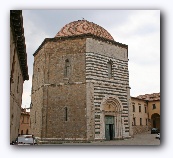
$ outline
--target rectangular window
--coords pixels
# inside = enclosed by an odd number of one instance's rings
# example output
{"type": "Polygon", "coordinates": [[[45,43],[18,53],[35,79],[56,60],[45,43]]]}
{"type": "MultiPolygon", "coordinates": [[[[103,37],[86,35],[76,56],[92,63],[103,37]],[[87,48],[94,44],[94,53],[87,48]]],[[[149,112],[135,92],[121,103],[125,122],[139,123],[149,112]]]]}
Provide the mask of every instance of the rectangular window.
{"type": "Polygon", "coordinates": [[[147,107],[145,105],[145,113],[147,113],[147,107]]]}
{"type": "Polygon", "coordinates": [[[136,126],[136,118],[133,118],[133,125],[136,126]]]}
{"type": "Polygon", "coordinates": [[[135,105],[133,105],[133,112],[135,112],[135,105]]]}
{"type": "Polygon", "coordinates": [[[139,112],[141,112],[141,106],[139,106],[139,112]]]}
{"type": "Polygon", "coordinates": [[[152,106],[153,109],[156,109],[156,105],[154,103],[152,106]]]}
{"type": "Polygon", "coordinates": [[[146,118],[146,126],[148,124],[148,120],[146,118]]]}
{"type": "Polygon", "coordinates": [[[140,118],[140,125],[142,125],[142,118],[140,118]]]}

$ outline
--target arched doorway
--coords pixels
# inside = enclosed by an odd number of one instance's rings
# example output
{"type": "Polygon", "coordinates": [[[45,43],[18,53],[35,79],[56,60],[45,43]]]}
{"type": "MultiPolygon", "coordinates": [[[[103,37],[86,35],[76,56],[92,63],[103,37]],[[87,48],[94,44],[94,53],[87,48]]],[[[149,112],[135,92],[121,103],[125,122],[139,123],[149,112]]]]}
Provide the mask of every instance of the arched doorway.
{"type": "Polygon", "coordinates": [[[151,115],[151,126],[152,128],[156,128],[160,129],[160,115],[157,113],[155,113],[151,115]]]}
{"type": "Polygon", "coordinates": [[[102,104],[102,108],[104,123],[104,131],[105,139],[108,140],[112,140],[118,138],[122,138],[122,121],[121,116],[122,110],[121,106],[122,107],[121,103],[119,99],[114,97],[108,97],[106,98],[105,98],[102,104]]]}

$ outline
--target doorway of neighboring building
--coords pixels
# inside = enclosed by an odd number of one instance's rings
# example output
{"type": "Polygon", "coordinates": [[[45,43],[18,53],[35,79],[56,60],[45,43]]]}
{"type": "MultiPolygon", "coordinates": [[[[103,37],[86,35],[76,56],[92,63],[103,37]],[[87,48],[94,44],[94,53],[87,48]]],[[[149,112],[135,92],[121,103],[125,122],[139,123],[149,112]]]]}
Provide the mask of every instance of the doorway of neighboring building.
{"type": "Polygon", "coordinates": [[[106,116],[105,119],[105,136],[106,140],[113,140],[114,138],[114,117],[112,116],[106,116]]]}
{"type": "Polygon", "coordinates": [[[151,124],[152,122],[151,126],[154,128],[156,128],[160,129],[160,115],[157,113],[155,113],[151,115],[151,124]]]}

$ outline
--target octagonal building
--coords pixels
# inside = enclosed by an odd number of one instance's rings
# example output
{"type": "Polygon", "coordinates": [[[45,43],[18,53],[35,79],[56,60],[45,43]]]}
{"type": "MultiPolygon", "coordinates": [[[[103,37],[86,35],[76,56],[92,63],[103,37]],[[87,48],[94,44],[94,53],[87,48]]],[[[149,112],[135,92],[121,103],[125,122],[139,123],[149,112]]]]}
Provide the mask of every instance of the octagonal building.
{"type": "Polygon", "coordinates": [[[84,142],[100,140],[106,140],[121,139],[129,137],[130,130],[129,119],[130,92],[129,87],[128,56],[128,46],[124,44],[115,41],[108,31],[95,23],[84,20],[77,20],[66,25],[56,34],[54,38],[46,38],[35,52],[34,55],[31,103],[31,133],[38,137],[40,141],[80,141],[84,142]]]}

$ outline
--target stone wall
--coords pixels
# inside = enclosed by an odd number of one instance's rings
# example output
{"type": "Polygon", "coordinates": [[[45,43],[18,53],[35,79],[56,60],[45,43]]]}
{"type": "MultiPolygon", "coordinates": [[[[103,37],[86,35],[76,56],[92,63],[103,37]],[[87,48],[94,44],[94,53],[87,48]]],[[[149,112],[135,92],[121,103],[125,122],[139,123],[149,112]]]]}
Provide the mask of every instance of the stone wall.
{"type": "Polygon", "coordinates": [[[94,100],[95,122],[95,138],[98,139],[103,139],[104,132],[101,130],[104,130],[103,126],[104,122],[104,117],[101,110],[101,104],[104,98],[107,97],[118,97],[122,105],[122,115],[123,125],[123,133],[122,137],[128,137],[129,135],[128,110],[129,103],[128,99],[130,98],[129,90],[129,75],[128,68],[127,51],[127,47],[126,49],[116,45],[89,38],[87,39],[86,48],[86,82],[91,83],[89,82],[93,83],[93,87],[94,91],[93,94],[94,100]],[[108,79],[108,69],[107,65],[110,60],[112,63],[112,77],[108,79]]]}
{"type": "Polygon", "coordinates": [[[43,91],[44,87],[40,87],[40,88],[31,94],[32,101],[32,105],[30,115],[31,123],[30,127],[31,126],[30,132],[32,135],[33,133],[35,137],[41,137],[42,127],[42,121],[43,117],[42,113],[43,109],[43,91]]]}
{"type": "Polygon", "coordinates": [[[138,134],[143,133],[148,131],[148,126],[132,126],[134,136],[136,134],[138,134]]]}
{"type": "Polygon", "coordinates": [[[122,120],[122,137],[128,137],[129,135],[128,113],[129,77],[128,71],[127,48],[122,47],[93,39],[82,38],[76,37],[77,38],[51,39],[44,43],[34,55],[34,70],[32,94],[32,98],[33,108],[31,109],[32,117],[31,115],[33,121],[35,111],[39,111],[37,115],[40,120],[38,123],[30,127],[35,128],[33,132],[44,141],[71,141],[75,140],[82,141],[86,141],[98,139],[104,139],[104,129],[100,128],[104,123],[104,119],[101,118],[101,103],[104,98],[110,96],[118,97],[118,99],[121,103],[122,107],[121,116],[123,117],[117,119],[122,120]],[[107,75],[107,63],[110,59],[113,63],[112,72],[113,76],[110,80],[107,75]],[[68,76],[65,76],[66,60],[69,61],[68,76]]]}
{"type": "Polygon", "coordinates": [[[46,116],[47,118],[46,126],[47,124],[46,133],[46,138],[59,138],[63,140],[67,139],[68,138],[86,138],[86,101],[85,84],[80,84],[80,85],[73,83],[75,84],[69,84],[61,85],[53,87],[54,86],[48,86],[47,92],[48,98],[48,103],[46,116]],[[67,108],[67,113],[66,111],[67,108]]]}
{"type": "Polygon", "coordinates": [[[94,140],[95,138],[95,113],[94,98],[94,84],[92,82],[88,82],[87,84],[86,82],[86,101],[87,109],[86,107],[87,113],[86,117],[87,119],[87,139],[90,140],[94,140]]]}
{"type": "MultiPolygon", "coordinates": [[[[32,101],[33,105],[32,112],[32,118],[34,118],[34,111],[36,111],[36,106],[40,112],[38,115],[41,118],[40,125],[30,126],[34,128],[40,129],[41,135],[36,135],[42,138],[42,140],[69,140],[73,139],[84,140],[87,138],[86,115],[86,95],[85,72],[85,39],[69,39],[71,40],[66,40],[50,41],[45,44],[34,57],[34,67],[33,88],[32,101]],[[66,59],[70,64],[69,76],[64,76],[65,64],[66,59]],[[43,90],[43,93],[39,92],[39,88],[43,90]]],[[[34,135],[36,131],[35,129],[34,135]]]]}
{"type": "Polygon", "coordinates": [[[23,78],[20,64],[17,51],[16,44],[14,41],[13,35],[11,29],[10,32],[10,73],[11,77],[10,84],[10,142],[14,141],[18,135],[20,125],[20,121],[21,107],[22,102],[23,84],[23,78]]]}
{"type": "Polygon", "coordinates": [[[46,78],[44,77],[46,60],[47,59],[45,51],[43,47],[37,55],[37,56],[34,57],[33,72],[32,81],[32,85],[31,102],[30,118],[31,120],[31,134],[34,134],[35,137],[41,137],[43,130],[43,126],[42,121],[43,121],[45,117],[43,117],[43,112],[42,114],[44,107],[44,99],[43,92],[45,88],[44,79],[46,78]]]}
{"type": "Polygon", "coordinates": [[[103,55],[109,57],[123,60],[127,61],[128,59],[128,49],[127,45],[121,46],[121,44],[114,44],[107,42],[103,41],[90,38],[87,38],[86,45],[86,52],[92,52],[103,55]]]}

